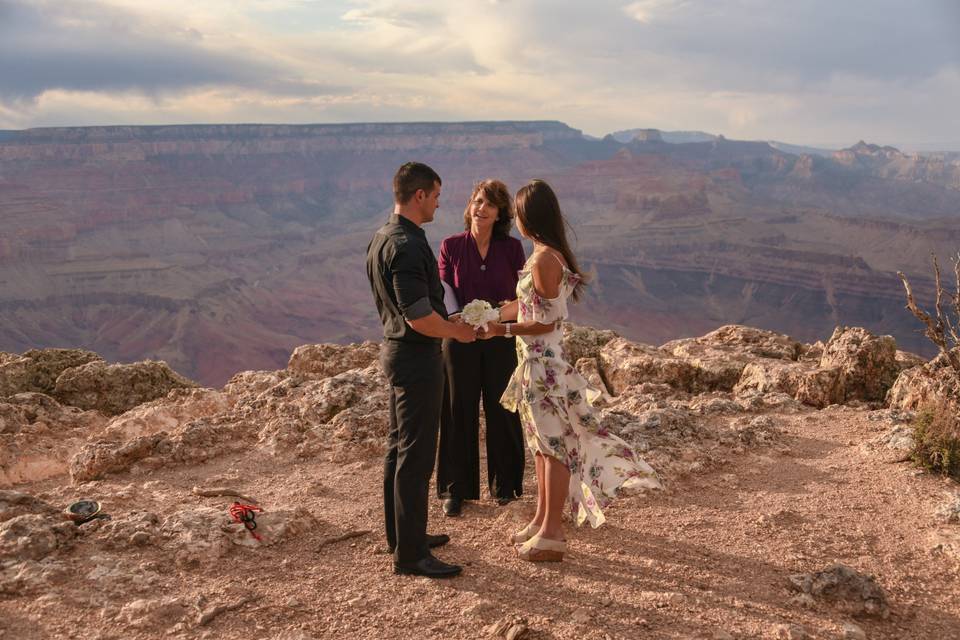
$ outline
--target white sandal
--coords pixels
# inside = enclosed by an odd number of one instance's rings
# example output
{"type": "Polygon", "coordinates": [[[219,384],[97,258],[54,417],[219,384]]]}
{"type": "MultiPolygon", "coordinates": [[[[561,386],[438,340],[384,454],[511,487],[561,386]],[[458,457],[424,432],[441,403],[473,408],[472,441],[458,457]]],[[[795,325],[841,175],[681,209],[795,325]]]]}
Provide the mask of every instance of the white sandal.
{"type": "Polygon", "coordinates": [[[544,538],[537,534],[530,538],[528,541],[518,548],[518,555],[521,559],[532,562],[561,562],[566,551],[566,542],[562,540],[556,540],[544,538]]]}
{"type": "Polygon", "coordinates": [[[539,530],[541,525],[532,523],[530,523],[523,529],[515,533],[511,537],[511,542],[516,545],[522,544],[526,542],[539,530]]]}

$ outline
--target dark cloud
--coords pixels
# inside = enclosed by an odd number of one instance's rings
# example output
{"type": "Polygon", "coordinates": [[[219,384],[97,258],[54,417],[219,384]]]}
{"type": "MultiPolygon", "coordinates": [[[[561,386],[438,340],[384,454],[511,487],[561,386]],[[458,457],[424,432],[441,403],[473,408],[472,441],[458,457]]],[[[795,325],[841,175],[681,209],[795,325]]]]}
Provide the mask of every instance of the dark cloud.
{"type": "Polygon", "coordinates": [[[110,92],[131,90],[154,94],[212,85],[242,86],[282,95],[306,96],[344,92],[344,88],[304,82],[288,74],[280,65],[247,52],[228,53],[212,50],[205,45],[203,35],[194,30],[177,28],[168,24],[152,23],[137,15],[93,2],[28,2],[24,0],[0,0],[0,98],[16,100],[32,99],[51,89],[110,92]]]}

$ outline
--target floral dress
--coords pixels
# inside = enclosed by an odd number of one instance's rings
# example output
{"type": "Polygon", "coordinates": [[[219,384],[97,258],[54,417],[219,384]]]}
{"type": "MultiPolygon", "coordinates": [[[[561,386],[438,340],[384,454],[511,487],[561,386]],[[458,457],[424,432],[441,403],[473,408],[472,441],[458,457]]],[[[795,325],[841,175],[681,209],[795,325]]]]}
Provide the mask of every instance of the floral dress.
{"type": "Polygon", "coordinates": [[[551,456],[564,462],[571,472],[569,496],[569,505],[574,522],[579,526],[587,519],[594,528],[606,521],[602,509],[607,506],[620,488],[662,488],[657,474],[626,442],[602,428],[591,404],[600,395],[563,356],[561,321],[567,318],[567,300],[579,281],[579,276],[564,267],[559,295],[552,299],[542,297],[535,292],[532,273],[527,267],[521,271],[517,286],[518,322],[536,321],[543,324],[555,323],[554,331],[536,336],[517,336],[518,364],[501,399],[501,405],[519,413],[528,447],[535,453],[551,456]]]}

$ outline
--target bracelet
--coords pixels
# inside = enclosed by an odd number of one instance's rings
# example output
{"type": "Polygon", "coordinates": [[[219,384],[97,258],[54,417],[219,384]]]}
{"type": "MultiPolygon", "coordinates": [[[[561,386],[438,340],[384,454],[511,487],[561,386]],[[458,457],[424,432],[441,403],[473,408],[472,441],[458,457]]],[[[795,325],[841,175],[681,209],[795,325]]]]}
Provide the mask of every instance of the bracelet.
{"type": "Polygon", "coordinates": [[[504,323],[505,330],[504,337],[511,338],[513,337],[511,331],[511,323],[504,323]]]}

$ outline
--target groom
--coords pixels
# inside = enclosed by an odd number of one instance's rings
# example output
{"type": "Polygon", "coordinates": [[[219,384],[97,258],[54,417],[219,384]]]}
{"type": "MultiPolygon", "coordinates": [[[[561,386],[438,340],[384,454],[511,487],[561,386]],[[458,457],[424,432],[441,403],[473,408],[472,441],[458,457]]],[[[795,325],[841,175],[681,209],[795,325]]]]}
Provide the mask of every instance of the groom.
{"type": "Polygon", "coordinates": [[[426,535],[429,483],[434,468],[444,380],[441,353],[441,338],[454,338],[461,342],[473,342],[476,333],[470,325],[448,321],[443,301],[443,292],[436,259],[421,226],[432,221],[439,204],[441,180],[434,170],[422,163],[409,162],[401,166],[394,177],[394,212],[374,236],[367,249],[367,273],[384,331],[380,359],[391,389],[389,404],[390,426],[384,472],[384,512],[387,543],[394,556],[394,573],[420,575],[432,578],[451,577],[461,573],[462,567],[440,561],[430,553],[429,548],[441,546],[450,539],[445,535],[426,535]]]}

